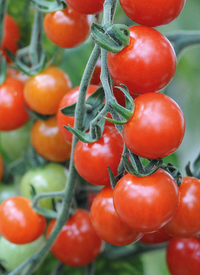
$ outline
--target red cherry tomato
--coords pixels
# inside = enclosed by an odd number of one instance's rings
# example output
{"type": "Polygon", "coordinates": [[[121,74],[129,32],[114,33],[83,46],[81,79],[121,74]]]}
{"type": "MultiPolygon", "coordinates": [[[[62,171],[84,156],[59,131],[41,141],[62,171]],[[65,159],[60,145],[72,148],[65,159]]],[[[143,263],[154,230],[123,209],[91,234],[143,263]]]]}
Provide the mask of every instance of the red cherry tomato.
{"type": "Polygon", "coordinates": [[[0,131],[7,131],[14,130],[20,127],[25,124],[28,120],[29,116],[24,107],[25,107],[25,102],[23,92],[24,87],[24,83],[21,81],[17,79],[9,77],[7,77],[4,83],[0,85],[0,131]]]}
{"type": "Polygon", "coordinates": [[[46,222],[45,218],[37,213],[32,209],[30,201],[26,198],[22,197],[11,197],[1,203],[0,208],[0,234],[4,237],[9,241],[16,244],[23,244],[31,242],[38,238],[42,235],[44,231],[46,226],[46,222]]]}
{"type": "MultiPolygon", "coordinates": [[[[90,217],[88,212],[82,209],[77,209],[75,213],[70,217],[63,227],[57,238],[54,243],[51,249],[51,252],[57,259],[65,264],[76,267],[81,266],[88,264],[94,260],[100,253],[102,246],[102,241],[93,228],[91,222],[90,217]]],[[[54,218],[49,224],[47,231],[47,239],[55,225],[56,221],[54,218]]]]}
{"type": "Polygon", "coordinates": [[[103,11],[103,4],[105,0],[83,0],[85,1],[79,0],[67,0],[67,3],[75,10],[80,13],[85,14],[97,14],[103,11]]]}
{"type": "Polygon", "coordinates": [[[18,26],[16,22],[10,15],[6,14],[4,20],[4,25],[3,36],[1,45],[0,49],[3,53],[3,54],[6,58],[7,61],[11,61],[10,60],[5,50],[6,48],[14,54],[17,51],[18,47],[17,43],[20,39],[20,31],[18,26]]]}
{"type": "Polygon", "coordinates": [[[180,197],[180,201],[176,211],[173,217],[169,222],[163,229],[169,234],[174,237],[187,238],[194,237],[200,234],[200,221],[199,217],[200,209],[200,180],[192,177],[183,177],[182,184],[179,188],[180,197]]]}
{"type": "Polygon", "coordinates": [[[168,173],[161,169],[158,169],[156,172],[149,176],[142,177],[138,177],[134,175],[127,174],[120,179],[115,187],[113,196],[114,204],[115,209],[121,220],[136,231],[139,232],[149,233],[157,231],[163,227],[173,216],[175,212],[178,205],[179,199],[178,187],[174,179],[168,173]]]}
{"type": "MultiPolygon", "coordinates": [[[[58,110],[57,115],[57,121],[59,129],[61,133],[65,140],[71,143],[73,134],[67,130],[63,127],[64,125],[67,126],[69,125],[73,127],[74,125],[74,117],[70,116],[66,116],[61,113],[60,109],[64,108],[64,107],[68,106],[77,102],[79,93],[79,87],[80,86],[76,87],[69,92],[61,99],[58,110]]],[[[86,97],[86,99],[100,87],[96,85],[89,85],[86,97]]]]}
{"type": "Polygon", "coordinates": [[[172,237],[166,233],[163,229],[161,229],[157,231],[152,233],[146,234],[145,233],[139,241],[142,243],[150,245],[159,244],[165,243],[165,242],[169,241],[172,237]]]}
{"type": "Polygon", "coordinates": [[[200,265],[200,240],[197,238],[172,238],[170,242],[169,243],[167,250],[167,264],[171,275],[199,275],[200,265]]]}
{"type": "Polygon", "coordinates": [[[174,75],[176,68],[176,56],[173,48],[171,44],[165,36],[153,28],[142,26],[130,26],[130,43],[121,51],[117,53],[108,53],[108,67],[111,75],[116,84],[123,84],[127,86],[130,94],[141,94],[160,90],[166,86],[171,80],[174,75]]]}
{"type": "Polygon", "coordinates": [[[70,80],[67,74],[63,71],[56,67],[52,66],[45,69],[40,73],[36,75],[29,78],[26,82],[24,89],[24,96],[26,101],[31,108],[35,111],[41,114],[48,115],[54,114],[57,112],[60,101],[64,95],[70,91],[72,85],[70,80]]]}
{"type": "Polygon", "coordinates": [[[48,38],[55,44],[60,47],[66,48],[70,48],[75,47],[83,43],[87,38],[90,32],[90,16],[88,15],[82,14],[74,10],[68,5],[65,10],[59,10],[45,15],[43,24],[45,32],[48,38]]]}
{"type": "Polygon", "coordinates": [[[169,155],[175,151],[180,145],[184,136],[185,130],[185,120],[182,111],[178,105],[174,100],[167,96],[163,94],[159,93],[148,93],[143,95],[139,96],[134,100],[135,104],[134,112],[132,118],[124,125],[123,130],[123,135],[124,141],[127,147],[134,153],[142,157],[152,159],[163,158],[169,155]]]}
{"type": "Polygon", "coordinates": [[[115,177],[118,173],[118,167],[122,155],[124,143],[122,138],[118,130],[113,126],[106,125],[103,132],[102,136],[98,141],[91,143],[84,143],[79,140],[75,147],[74,154],[74,163],[77,170],[80,175],[87,181],[92,184],[97,185],[110,185],[110,182],[108,170],[109,165],[115,177]]]}
{"type": "Polygon", "coordinates": [[[94,200],[92,204],[91,211],[91,218],[92,224],[95,230],[100,237],[105,241],[111,244],[121,246],[130,244],[137,241],[141,238],[143,234],[135,231],[122,222],[116,213],[113,204],[113,189],[110,187],[104,187],[99,193],[94,200]]]}
{"type": "Polygon", "coordinates": [[[184,6],[185,2],[185,0],[154,0],[150,1],[146,0],[119,0],[122,8],[128,17],[130,18],[137,23],[141,25],[152,27],[168,24],[178,17],[178,16],[181,12],[184,6]]]}
{"type": "Polygon", "coordinates": [[[51,161],[58,162],[62,162],[67,160],[70,158],[71,150],[71,144],[65,141],[58,129],[57,121],[55,116],[43,121],[41,120],[36,121],[33,126],[31,130],[31,141],[34,148],[38,154],[39,154],[46,159],[51,161]]]}

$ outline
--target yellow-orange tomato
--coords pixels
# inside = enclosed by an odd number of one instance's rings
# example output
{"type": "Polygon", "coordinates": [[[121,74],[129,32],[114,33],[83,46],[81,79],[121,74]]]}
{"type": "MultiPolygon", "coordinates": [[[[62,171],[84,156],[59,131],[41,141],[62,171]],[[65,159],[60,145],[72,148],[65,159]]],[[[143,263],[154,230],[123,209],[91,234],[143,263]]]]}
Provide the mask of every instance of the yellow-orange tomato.
{"type": "Polygon", "coordinates": [[[55,115],[47,120],[43,121],[41,120],[37,120],[34,124],[31,130],[31,141],[34,148],[38,154],[39,154],[46,159],[52,161],[56,162],[60,162],[68,160],[70,157],[71,149],[71,145],[67,142],[64,139],[59,131],[56,118],[55,115]]]}
{"type": "Polygon", "coordinates": [[[1,181],[3,174],[3,160],[1,154],[0,155],[0,181],[1,181]]]}
{"type": "Polygon", "coordinates": [[[36,75],[31,77],[26,81],[24,91],[24,96],[26,101],[31,108],[38,113],[46,115],[50,115],[56,113],[59,105],[59,103],[63,96],[71,89],[72,85],[70,80],[67,74],[63,71],[56,67],[52,66],[45,69],[40,73],[36,75]]]}

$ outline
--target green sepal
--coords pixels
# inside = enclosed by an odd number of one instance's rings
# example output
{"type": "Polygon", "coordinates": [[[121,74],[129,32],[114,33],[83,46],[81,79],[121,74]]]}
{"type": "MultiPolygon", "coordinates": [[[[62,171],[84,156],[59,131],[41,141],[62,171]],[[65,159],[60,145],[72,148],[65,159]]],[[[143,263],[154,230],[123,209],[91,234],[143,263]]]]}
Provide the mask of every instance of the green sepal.
{"type": "Polygon", "coordinates": [[[161,168],[169,173],[176,181],[178,186],[181,186],[182,180],[182,175],[178,168],[176,167],[171,163],[166,163],[168,164],[163,164],[161,167],[161,168]]]}
{"type": "Polygon", "coordinates": [[[135,107],[134,101],[130,94],[129,95],[129,91],[128,88],[123,84],[119,84],[122,86],[116,86],[114,87],[120,90],[124,93],[125,96],[126,108],[127,109],[133,114],[134,110],[134,105],[135,107]]]}
{"type": "Polygon", "coordinates": [[[191,170],[190,166],[190,162],[188,162],[188,163],[185,168],[185,169],[187,176],[194,177],[193,172],[191,170]]]}
{"type": "MultiPolygon", "coordinates": [[[[74,128],[73,129],[70,125],[68,126],[64,126],[64,128],[65,128],[70,132],[77,136],[79,140],[81,140],[83,142],[87,143],[91,143],[96,141],[100,138],[98,137],[95,138],[91,137],[91,136],[90,132],[85,133],[85,132],[78,130],[74,128]]],[[[97,127],[97,126],[98,125],[94,126],[97,127]]]]}
{"type": "Polygon", "coordinates": [[[32,184],[29,184],[31,188],[30,194],[31,198],[32,201],[33,199],[37,194],[35,188],[32,184]]]}
{"type": "Polygon", "coordinates": [[[75,113],[76,103],[70,105],[65,107],[64,107],[60,109],[61,113],[66,116],[73,116],[71,117],[75,116],[75,113]]]}
{"type": "Polygon", "coordinates": [[[126,123],[127,121],[128,120],[122,121],[115,120],[104,116],[101,117],[108,121],[114,124],[117,124],[122,125],[126,123]]]}
{"type": "Polygon", "coordinates": [[[116,181],[111,169],[109,165],[108,168],[108,169],[110,181],[111,188],[114,189],[116,185],[116,181]]]}
{"type": "Polygon", "coordinates": [[[109,105],[118,113],[124,118],[127,120],[123,123],[125,123],[132,117],[133,113],[134,112],[130,111],[117,103],[113,102],[112,101],[109,105]]]}
{"type": "Polygon", "coordinates": [[[123,48],[129,44],[129,30],[127,26],[126,25],[118,24],[117,25],[107,24],[104,26],[99,25],[101,24],[93,23],[91,27],[91,35],[95,42],[97,44],[102,48],[110,52],[115,53],[120,52],[123,48]]]}
{"type": "Polygon", "coordinates": [[[199,180],[200,178],[200,153],[195,160],[193,164],[193,173],[194,177],[198,178],[199,180]]]}
{"type": "Polygon", "coordinates": [[[33,110],[31,110],[27,108],[25,108],[27,113],[28,113],[31,118],[35,120],[43,120],[43,121],[47,120],[55,115],[43,115],[38,113],[33,110]]]}
{"type": "Polygon", "coordinates": [[[146,176],[150,175],[156,172],[163,164],[163,160],[161,159],[154,159],[152,160],[151,160],[149,164],[144,167],[145,173],[146,176]]]}
{"type": "Polygon", "coordinates": [[[139,177],[143,176],[144,175],[139,172],[138,171],[133,165],[133,164],[130,163],[127,157],[127,154],[126,154],[122,156],[123,160],[123,162],[124,166],[128,173],[135,175],[139,177]]]}
{"type": "Polygon", "coordinates": [[[58,10],[61,10],[66,9],[67,5],[65,1],[63,0],[51,2],[47,1],[39,0],[31,0],[31,2],[36,3],[34,4],[38,5],[37,9],[42,12],[47,13],[54,12],[58,10]]]}
{"type": "Polygon", "coordinates": [[[45,208],[37,206],[32,208],[39,214],[47,218],[52,219],[57,219],[58,217],[58,213],[52,210],[45,208]]]}
{"type": "Polygon", "coordinates": [[[0,55],[0,85],[3,84],[6,78],[7,72],[7,63],[5,58],[2,54],[1,52],[0,55]]]}

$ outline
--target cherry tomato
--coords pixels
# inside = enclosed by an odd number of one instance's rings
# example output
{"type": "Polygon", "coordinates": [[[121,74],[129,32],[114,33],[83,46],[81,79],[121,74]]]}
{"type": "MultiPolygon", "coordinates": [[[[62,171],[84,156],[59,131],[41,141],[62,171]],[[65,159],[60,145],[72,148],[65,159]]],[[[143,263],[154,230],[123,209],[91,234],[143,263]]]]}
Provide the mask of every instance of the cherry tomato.
{"type": "Polygon", "coordinates": [[[88,15],[82,14],[74,10],[68,5],[65,10],[59,10],[45,15],[43,24],[45,32],[48,38],[55,44],[60,47],[66,48],[70,48],[75,47],[83,43],[87,38],[90,32],[90,16],[88,15]]]}
{"type": "Polygon", "coordinates": [[[161,229],[155,232],[147,234],[144,234],[140,240],[138,240],[142,243],[150,245],[159,244],[165,243],[165,242],[169,241],[172,237],[169,235],[161,228],[161,229]]]}
{"type": "Polygon", "coordinates": [[[145,158],[152,159],[163,158],[173,153],[180,145],[183,139],[185,132],[185,120],[182,111],[178,105],[174,100],[167,96],[163,94],[159,93],[148,93],[137,97],[134,102],[135,102],[135,107],[133,115],[131,119],[124,125],[123,130],[123,135],[124,141],[127,147],[135,154],[145,158]]]}
{"type": "Polygon", "coordinates": [[[200,265],[200,240],[197,238],[172,238],[169,243],[168,247],[167,248],[167,264],[171,275],[199,275],[200,265]]]}
{"type": "Polygon", "coordinates": [[[80,13],[85,14],[97,14],[103,11],[103,5],[105,0],[84,0],[86,1],[78,0],[67,0],[67,3],[75,10],[80,13]]]}
{"type": "Polygon", "coordinates": [[[3,160],[1,154],[0,155],[0,182],[3,176],[3,160]]]}
{"type": "Polygon", "coordinates": [[[117,85],[122,84],[126,85],[130,94],[141,94],[160,90],[166,86],[171,80],[174,75],[176,68],[176,56],[173,48],[171,44],[165,36],[153,28],[142,26],[134,26],[130,27],[130,41],[128,46],[127,46],[121,51],[117,53],[108,53],[108,59],[107,57],[109,71],[113,79],[117,85]]]}
{"type": "Polygon", "coordinates": [[[15,54],[18,48],[17,42],[20,40],[20,31],[18,26],[16,22],[13,18],[13,17],[7,14],[6,13],[4,20],[4,25],[3,36],[1,45],[0,49],[8,62],[10,62],[10,60],[5,50],[6,48],[14,54],[15,54]]]}
{"type": "MultiPolygon", "coordinates": [[[[67,126],[69,125],[73,127],[74,125],[74,117],[72,116],[66,116],[61,113],[60,109],[64,108],[64,107],[68,106],[77,102],[79,93],[79,89],[80,87],[79,86],[74,88],[63,97],[60,102],[57,114],[57,121],[60,133],[61,133],[65,140],[71,143],[72,141],[73,134],[67,130],[63,127],[64,125],[67,126]]],[[[86,99],[100,87],[96,85],[89,85],[87,92],[86,99]]]]}
{"type": "MultiPolygon", "coordinates": [[[[75,213],[70,217],[62,229],[54,243],[51,249],[51,252],[57,259],[65,264],[76,267],[81,266],[88,264],[94,260],[100,253],[102,246],[102,241],[93,228],[91,222],[89,213],[85,210],[81,209],[77,209],[75,213]]],[[[47,239],[51,232],[54,227],[56,221],[54,218],[49,224],[47,231],[47,239]]]]}
{"type": "Polygon", "coordinates": [[[91,143],[84,143],[79,140],[75,147],[74,154],[74,163],[77,170],[80,175],[87,181],[95,185],[110,185],[110,182],[108,170],[109,165],[115,177],[118,173],[118,166],[120,162],[123,150],[124,143],[122,137],[119,132],[114,126],[110,126],[106,125],[103,132],[102,136],[98,141],[91,143]]]}
{"type": "Polygon", "coordinates": [[[104,187],[99,193],[94,200],[92,204],[91,211],[91,221],[94,228],[98,235],[105,241],[111,244],[119,246],[127,245],[137,241],[141,238],[143,234],[135,231],[122,222],[116,213],[113,204],[113,189],[110,187],[104,187]]]}
{"type": "MultiPolygon", "coordinates": [[[[20,188],[22,196],[26,197],[31,200],[31,185],[34,187],[37,194],[41,193],[57,191],[60,191],[64,189],[66,184],[67,178],[67,169],[65,169],[62,165],[55,163],[50,163],[42,167],[27,171],[22,177],[20,183],[20,188]]],[[[39,206],[51,209],[53,208],[52,202],[52,198],[46,198],[41,200],[40,199],[39,206]]]]}
{"type": "Polygon", "coordinates": [[[24,83],[21,81],[14,78],[7,77],[4,83],[0,85],[0,117],[4,119],[0,119],[0,131],[7,131],[14,130],[20,127],[25,124],[28,120],[29,116],[24,107],[25,107],[25,102],[23,92],[24,87],[24,83]]]}
{"type": "Polygon", "coordinates": [[[184,6],[185,2],[185,0],[155,0],[151,1],[145,0],[122,0],[118,1],[120,2],[122,8],[128,17],[130,18],[137,23],[141,25],[152,27],[168,24],[178,17],[178,16],[181,12],[184,6]]]}
{"type": "Polygon", "coordinates": [[[169,222],[163,229],[169,234],[175,237],[186,238],[194,237],[200,234],[200,221],[199,217],[200,209],[200,180],[192,177],[183,177],[182,184],[179,188],[180,197],[180,201],[176,211],[173,217],[169,222]]]}
{"type": "Polygon", "coordinates": [[[34,211],[29,200],[26,198],[18,196],[9,198],[3,202],[0,206],[0,231],[1,235],[9,241],[16,244],[25,244],[33,241],[40,237],[43,233],[45,229],[46,225],[46,221],[44,217],[34,211]]]}
{"type": "Polygon", "coordinates": [[[163,227],[166,223],[170,221],[174,214],[178,205],[179,199],[178,187],[175,181],[172,176],[162,169],[158,169],[156,172],[149,176],[142,177],[138,177],[129,173],[122,177],[118,182],[114,190],[113,198],[114,204],[115,209],[121,220],[136,231],[139,232],[149,233],[157,231],[163,227]]]}
{"type": "Polygon", "coordinates": [[[34,124],[31,130],[31,142],[33,146],[37,153],[46,159],[51,161],[58,162],[62,162],[67,160],[70,158],[71,150],[71,144],[70,144],[66,141],[64,139],[59,131],[59,129],[57,123],[56,116],[54,116],[44,121],[40,120],[37,120],[34,124]]]}
{"type": "Polygon", "coordinates": [[[31,243],[19,245],[10,242],[1,236],[0,241],[0,257],[2,265],[6,268],[7,271],[12,271],[16,268],[26,260],[38,251],[45,242],[45,238],[43,235],[31,243]]]}
{"type": "Polygon", "coordinates": [[[58,109],[59,103],[63,96],[70,91],[72,85],[70,80],[67,74],[63,71],[56,67],[52,66],[45,69],[40,73],[36,75],[29,78],[26,83],[24,89],[24,96],[26,101],[31,108],[35,111],[41,114],[48,115],[55,114],[58,109]]]}

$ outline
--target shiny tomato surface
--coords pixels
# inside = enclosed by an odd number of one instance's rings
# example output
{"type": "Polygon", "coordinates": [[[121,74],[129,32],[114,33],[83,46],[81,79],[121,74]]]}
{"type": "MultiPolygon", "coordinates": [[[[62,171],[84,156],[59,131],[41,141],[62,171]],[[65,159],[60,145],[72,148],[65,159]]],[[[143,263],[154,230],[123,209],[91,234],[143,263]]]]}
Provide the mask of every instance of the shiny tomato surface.
{"type": "Polygon", "coordinates": [[[142,177],[138,177],[134,175],[128,174],[124,176],[118,181],[116,186],[114,190],[113,198],[114,204],[115,209],[121,220],[136,231],[139,232],[149,233],[157,231],[163,227],[166,223],[170,221],[174,214],[178,205],[179,200],[179,196],[178,187],[173,177],[163,170],[159,168],[156,172],[149,176],[142,177]]]}
{"type": "Polygon", "coordinates": [[[150,245],[159,244],[165,243],[165,242],[169,241],[172,237],[169,235],[161,228],[161,229],[155,232],[147,234],[144,234],[140,240],[138,240],[142,243],[150,245]]]}
{"type": "Polygon", "coordinates": [[[129,27],[130,33],[130,41],[128,46],[127,46],[121,51],[117,53],[108,53],[108,59],[107,57],[109,71],[113,79],[116,84],[123,84],[127,86],[130,94],[140,94],[157,91],[162,89],[170,82],[174,75],[176,68],[176,56],[173,48],[171,44],[165,36],[153,28],[142,26],[133,26],[129,27]]]}
{"type": "Polygon", "coordinates": [[[106,0],[83,0],[85,1],[79,0],[67,0],[67,3],[75,10],[80,13],[85,14],[97,14],[103,11],[103,5],[105,1],[106,0]]]}

